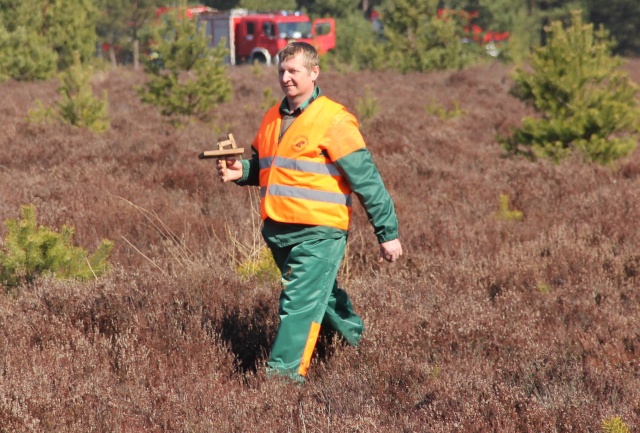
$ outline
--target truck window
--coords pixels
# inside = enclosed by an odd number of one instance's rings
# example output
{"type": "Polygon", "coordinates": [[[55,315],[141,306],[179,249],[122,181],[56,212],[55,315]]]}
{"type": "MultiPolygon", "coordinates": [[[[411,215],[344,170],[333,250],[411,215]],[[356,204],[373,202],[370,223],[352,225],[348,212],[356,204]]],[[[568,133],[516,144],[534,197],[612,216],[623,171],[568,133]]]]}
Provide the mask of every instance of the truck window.
{"type": "Polygon", "coordinates": [[[290,22],[286,23],[278,23],[278,34],[279,38],[284,39],[289,39],[310,38],[312,35],[310,22],[290,22]]]}
{"type": "Polygon", "coordinates": [[[266,37],[273,38],[275,35],[275,27],[273,22],[264,22],[263,25],[263,32],[266,37]]]}
{"type": "Polygon", "coordinates": [[[246,25],[246,31],[247,29],[246,35],[246,39],[248,40],[252,40],[254,39],[255,29],[255,23],[253,22],[247,22],[246,25]]]}
{"type": "Polygon", "coordinates": [[[316,30],[316,36],[321,36],[326,35],[331,33],[331,24],[328,22],[324,22],[322,23],[318,23],[315,28],[316,30]]]}
{"type": "Polygon", "coordinates": [[[255,33],[255,23],[251,22],[247,22],[247,35],[249,35],[253,36],[255,33]]]}

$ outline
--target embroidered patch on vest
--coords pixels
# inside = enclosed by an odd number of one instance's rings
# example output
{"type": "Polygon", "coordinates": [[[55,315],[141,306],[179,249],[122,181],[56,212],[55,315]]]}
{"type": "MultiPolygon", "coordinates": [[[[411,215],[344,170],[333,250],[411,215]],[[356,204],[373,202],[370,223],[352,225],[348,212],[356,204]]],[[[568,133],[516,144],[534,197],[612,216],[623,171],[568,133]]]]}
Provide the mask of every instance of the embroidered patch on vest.
{"type": "Polygon", "coordinates": [[[307,145],[308,141],[308,137],[306,136],[298,136],[291,142],[295,143],[293,145],[293,149],[296,151],[304,150],[302,149],[307,145]]]}

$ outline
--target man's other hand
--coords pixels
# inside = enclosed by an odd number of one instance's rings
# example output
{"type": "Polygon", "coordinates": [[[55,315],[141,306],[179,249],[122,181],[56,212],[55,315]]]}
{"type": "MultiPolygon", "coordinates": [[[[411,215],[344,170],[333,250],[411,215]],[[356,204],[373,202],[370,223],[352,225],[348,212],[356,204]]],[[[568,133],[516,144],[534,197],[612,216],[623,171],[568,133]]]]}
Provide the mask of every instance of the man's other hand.
{"type": "Polygon", "coordinates": [[[399,239],[394,239],[380,244],[380,255],[379,262],[385,260],[389,262],[396,262],[403,253],[401,244],[399,239]]]}

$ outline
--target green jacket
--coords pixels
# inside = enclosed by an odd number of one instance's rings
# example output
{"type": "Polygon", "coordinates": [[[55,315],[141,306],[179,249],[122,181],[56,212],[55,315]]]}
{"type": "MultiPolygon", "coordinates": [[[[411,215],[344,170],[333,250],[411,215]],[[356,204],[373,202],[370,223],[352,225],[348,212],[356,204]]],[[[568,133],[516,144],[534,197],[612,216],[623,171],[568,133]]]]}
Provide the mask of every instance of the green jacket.
{"type": "MultiPolygon", "coordinates": [[[[336,167],[343,173],[351,188],[363,206],[374,229],[375,234],[379,243],[385,242],[398,238],[398,221],[392,200],[385,187],[381,177],[367,149],[363,148],[353,152],[333,162],[336,167]]],[[[346,235],[346,231],[326,226],[309,226],[276,222],[268,219],[264,223],[262,231],[263,236],[267,242],[283,247],[295,244],[310,239],[336,239],[346,235]]],[[[257,151],[254,147],[251,159],[241,161],[243,166],[243,177],[235,182],[239,185],[259,185],[259,156],[257,151]]],[[[280,113],[283,117],[296,117],[323,93],[317,86],[310,99],[294,112],[290,112],[286,98],[281,102],[280,113]]]]}

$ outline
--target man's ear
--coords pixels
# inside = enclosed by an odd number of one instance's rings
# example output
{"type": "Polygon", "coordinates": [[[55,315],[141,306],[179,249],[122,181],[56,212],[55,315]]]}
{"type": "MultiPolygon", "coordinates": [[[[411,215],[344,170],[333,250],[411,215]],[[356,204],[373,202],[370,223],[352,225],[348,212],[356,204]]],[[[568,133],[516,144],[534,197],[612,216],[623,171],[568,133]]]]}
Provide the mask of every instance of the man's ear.
{"type": "Polygon", "coordinates": [[[313,67],[310,73],[312,81],[316,81],[317,77],[318,78],[320,70],[318,66],[317,65],[313,67]]]}

